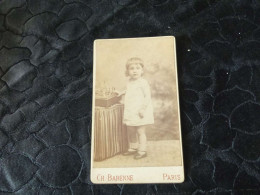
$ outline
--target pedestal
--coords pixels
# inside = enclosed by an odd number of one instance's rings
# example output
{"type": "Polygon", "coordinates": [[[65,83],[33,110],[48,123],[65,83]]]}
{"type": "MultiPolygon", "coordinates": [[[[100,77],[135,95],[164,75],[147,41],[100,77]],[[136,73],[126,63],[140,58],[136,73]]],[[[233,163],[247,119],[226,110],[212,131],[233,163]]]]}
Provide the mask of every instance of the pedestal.
{"type": "Polygon", "coordinates": [[[122,104],[117,104],[110,107],[95,107],[95,122],[94,126],[95,130],[94,137],[95,141],[94,150],[94,161],[100,161],[113,156],[126,150],[128,146],[127,137],[126,127],[123,123],[123,110],[124,108],[122,104]]]}

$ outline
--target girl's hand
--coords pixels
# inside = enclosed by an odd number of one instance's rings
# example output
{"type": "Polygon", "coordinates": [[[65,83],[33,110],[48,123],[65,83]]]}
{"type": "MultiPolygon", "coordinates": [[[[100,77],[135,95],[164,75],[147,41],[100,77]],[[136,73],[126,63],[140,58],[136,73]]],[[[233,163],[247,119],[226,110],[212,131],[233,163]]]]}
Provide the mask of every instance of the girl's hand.
{"type": "Polygon", "coordinates": [[[139,117],[142,118],[144,117],[144,109],[140,109],[142,110],[139,110],[139,117]]]}
{"type": "Polygon", "coordinates": [[[121,96],[125,94],[125,91],[121,91],[121,92],[117,90],[113,91],[118,95],[116,96],[121,96]]]}

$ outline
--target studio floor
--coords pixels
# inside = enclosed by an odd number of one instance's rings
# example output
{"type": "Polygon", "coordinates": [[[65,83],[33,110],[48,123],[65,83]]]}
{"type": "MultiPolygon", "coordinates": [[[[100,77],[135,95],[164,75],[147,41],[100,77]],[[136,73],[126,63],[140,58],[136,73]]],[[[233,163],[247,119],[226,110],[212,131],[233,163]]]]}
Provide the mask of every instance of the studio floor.
{"type": "Polygon", "coordinates": [[[177,166],[181,165],[182,161],[181,160],[180,145],[180,141],[178,140],[163,140],[159,141],[148,141],[147,144],[147,157],[142,159],[136,160],[131,156],[124,156],[121,154],[116,155],[110,158],[106,159],[102,161],[94,161],[94,168],[104,168],[125,167],[141,167],[162,166],[177,166]]]}

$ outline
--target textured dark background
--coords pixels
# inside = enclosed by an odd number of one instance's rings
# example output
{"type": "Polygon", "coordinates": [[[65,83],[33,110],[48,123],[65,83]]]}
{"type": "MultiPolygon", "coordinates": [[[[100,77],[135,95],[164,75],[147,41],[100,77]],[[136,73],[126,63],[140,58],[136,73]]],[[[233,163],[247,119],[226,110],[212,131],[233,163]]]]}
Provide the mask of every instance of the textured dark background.
{"type": "Polygon", "coordinates": [[[0,7],[0,120],[0,194],[11,192],[18,194],[159,194],[167,193],[196,194],[208,193],[213,194],[260,194],[260,80],[260,2],[256,0],[172,0],[17,0],[0,0],[0,7]],[[92,76],[92,45],[94,39],[104,38],[158,36],[161,35],[176,35],[178,60],[185,171],[186,179],[183,184],[154,185],[92,185],[89,179],[92,76]]]}

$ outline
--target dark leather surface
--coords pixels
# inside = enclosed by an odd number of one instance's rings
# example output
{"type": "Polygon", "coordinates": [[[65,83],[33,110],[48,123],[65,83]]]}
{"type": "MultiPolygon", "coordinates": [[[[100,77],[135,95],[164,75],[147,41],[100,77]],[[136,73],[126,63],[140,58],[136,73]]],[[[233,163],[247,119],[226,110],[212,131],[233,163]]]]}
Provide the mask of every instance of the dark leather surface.
{"type": "Polygon", "coordinates": [[[0,5],[0,120],[0,194],[11,192],[18,194],[173,194],[205,194],[260,194],[260,77],[260,2],[256,0],[173,0],[44,0],[1,0],[0,5]],[[182,184],[152,185],[94,185],[89,181],[92,78],[92,48],[93,40],[99,38],[139,37],[170,35],[176,36],[179,77],[185,170],[186,181],[182,184]]]}

